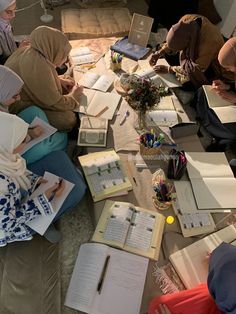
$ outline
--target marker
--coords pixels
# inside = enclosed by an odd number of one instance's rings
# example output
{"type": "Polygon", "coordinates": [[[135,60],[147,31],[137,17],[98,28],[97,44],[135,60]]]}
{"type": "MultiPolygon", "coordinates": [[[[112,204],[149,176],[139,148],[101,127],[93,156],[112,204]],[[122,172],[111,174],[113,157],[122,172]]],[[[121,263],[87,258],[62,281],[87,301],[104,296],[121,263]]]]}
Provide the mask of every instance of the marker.
{"type": "Polygon", "coordinates": [[[173,224],[175,220],[173,216],[168,216],[166,219],[166,223],[169,224],[173,224]]]}
{"type": "Polygon", "coordinates": [[[119,123],[121,126],[123,124],[129,115],[130,114],[129,110],[127,110],[119,123]]]}

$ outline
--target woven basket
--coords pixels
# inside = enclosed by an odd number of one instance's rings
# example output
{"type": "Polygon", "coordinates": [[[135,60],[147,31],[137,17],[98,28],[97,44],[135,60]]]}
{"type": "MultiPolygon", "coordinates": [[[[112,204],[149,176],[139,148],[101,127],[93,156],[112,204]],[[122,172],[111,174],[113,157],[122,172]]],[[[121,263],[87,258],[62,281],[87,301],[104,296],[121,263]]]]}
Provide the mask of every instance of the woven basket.
{"type": "MultiPolygon", "coordinates": [[[[160,184],[161,180],[163,183],[166,180],[164,171],[162,169],[158,169],[153,175],[152,180],[152,185],[153,187],[159,184],[160,184]]],[[[153,196],[153,202],[155,207],[159,210],[165,210],[169,208],[172,204],[172,202],[170,201],[164,201],[166,202],[161,201],[155,196],[153,196]]],[[[170,190],[172,187],[172,185],[170,183],[166,183],[170,190]]]]}
{"type": "Polygon", "coordinates": [[[152,147],[150,148],[146,147],[142,144],[140,144],[140,153],[141,155],[145,160],[145,156],[155,156],[159,154],[160,152],[161,145],[157,147],[152,147]]]}

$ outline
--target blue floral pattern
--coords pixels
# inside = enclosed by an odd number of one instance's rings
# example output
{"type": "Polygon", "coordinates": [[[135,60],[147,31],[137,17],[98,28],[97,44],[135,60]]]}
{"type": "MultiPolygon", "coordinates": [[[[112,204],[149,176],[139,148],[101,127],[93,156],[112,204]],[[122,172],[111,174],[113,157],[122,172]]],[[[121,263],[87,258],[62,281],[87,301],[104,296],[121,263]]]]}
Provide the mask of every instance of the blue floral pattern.
{"type": "Polygon", "coordinates": [[[42,194],[30,200],[30,196],[35,189],[39,176],[31,173],[27,176],[31,183],[31,187],[28,191],[24,191],[24,198],[22,195],[21,191],[17,182],[12,178],[0,173],[0,246],[4,246],[8,243],[16,241],[31,240],[33,231],[25,224],[41,214],[48,215],[52,213],[52,210],[50,204],[44,194],[42,194]]]}

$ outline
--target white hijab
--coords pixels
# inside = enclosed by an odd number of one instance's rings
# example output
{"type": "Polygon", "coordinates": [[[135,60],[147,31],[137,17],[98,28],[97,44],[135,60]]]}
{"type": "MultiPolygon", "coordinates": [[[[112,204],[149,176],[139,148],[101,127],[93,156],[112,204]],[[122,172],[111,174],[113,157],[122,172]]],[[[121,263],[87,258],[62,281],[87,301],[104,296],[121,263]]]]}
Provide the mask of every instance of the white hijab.
{"type": "Polygon", "coordinates": [[[0,103],[2,103],[2,102],[10,99],[19,92],[19,91],[22,87],[24,83],[22,79],[14,72],[10,69],[5,66],[0,65],[0,103]]]}
{"type": "Polygon", "coordinates": [[[0,12],[4,11],[10,6],[16,2],[16,0],[0,0],[0,12]]]}
{"type": "Polygon", "coordinates": [[[30,173],[29,172],[26,167],[26,163],[24,159],[18,154],[14,154],[13,151],[18,145],[22,143],[25,138],[27,134],[28,128],[28,124],[18,117],[14,115],[3,112],[0,112],[0,166],[0,172],[16,180],[21,188],[27,191],[30,187],[30,182],[26,175],[30,173]]]}

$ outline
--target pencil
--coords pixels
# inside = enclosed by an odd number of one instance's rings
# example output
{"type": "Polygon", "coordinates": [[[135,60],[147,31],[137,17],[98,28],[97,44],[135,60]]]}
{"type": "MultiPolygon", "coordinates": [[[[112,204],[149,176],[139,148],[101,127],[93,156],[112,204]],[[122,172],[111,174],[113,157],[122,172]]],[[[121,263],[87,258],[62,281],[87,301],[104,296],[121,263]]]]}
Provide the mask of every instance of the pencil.
{"type": "Polygon", "coordinates": [[[99,117],[110,108],[107,106],[104,108],[99,112],[95,115],[95,117],[99,117]]]}
{"type": "Polygon", "coordinates": [[[129,162],[128,160],[127,165],[128,171],[134,182],[137,187],[137,182],[133,174],[130,163],[129,162]]]}

